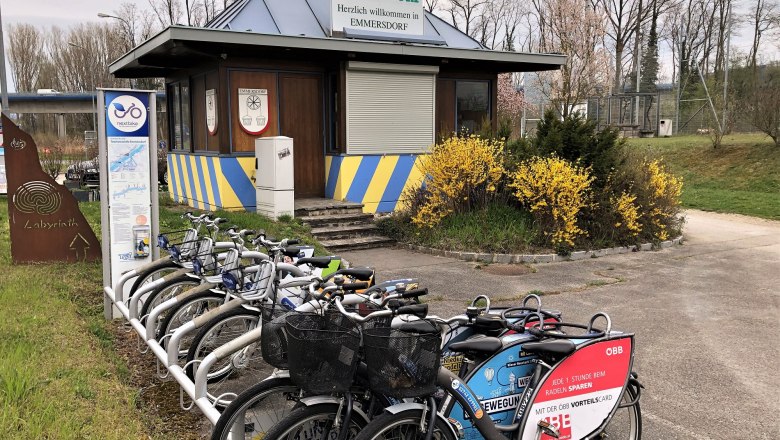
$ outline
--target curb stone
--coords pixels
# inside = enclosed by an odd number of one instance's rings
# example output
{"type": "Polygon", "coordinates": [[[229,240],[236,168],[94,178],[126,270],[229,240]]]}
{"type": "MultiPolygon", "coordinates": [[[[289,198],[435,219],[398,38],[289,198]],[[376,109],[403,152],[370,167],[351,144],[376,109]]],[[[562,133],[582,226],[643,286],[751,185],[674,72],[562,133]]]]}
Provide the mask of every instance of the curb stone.
{"type": "Polygon", "coordinates": [[[659,249],[666,249],[683,243],[685,237],[681,236],[662,242],[655,246],[651,243],[645,243],[634,246],[625,246],[593,250],[575,251],[566,256],[554,254],[506,254],[500,253],[496,254],[452,251],[410,244],[402,244],[402,247],[412,251],[451,258],[474,262],[507,264],[536,263],[547,263],[565,261],[577,261],[592,258],[596,258],[611,255],[624,254],[643,251],[651,251],[659,249]]]}

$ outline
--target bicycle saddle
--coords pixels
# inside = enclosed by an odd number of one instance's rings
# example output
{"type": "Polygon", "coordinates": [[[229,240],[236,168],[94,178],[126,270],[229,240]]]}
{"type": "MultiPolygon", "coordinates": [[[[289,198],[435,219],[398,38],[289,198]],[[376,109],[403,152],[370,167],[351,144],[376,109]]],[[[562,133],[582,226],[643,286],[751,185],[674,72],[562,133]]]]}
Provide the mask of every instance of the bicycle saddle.
{"type": "Polygon", "coordinates": [[[305,257],[297,260],[296,265],[308,264],[315,267],[320,268],[327,268],[330,264],[333,258],[329,257],[305,257]]]}
{"type": "Polygon", "coordinates": [[[472,357],[475,355],[491,355],[500,350],[503,346],[501,340],[495,337],[489,337],[478,335],[467,340],[450,344],[449,349],[454,352],[464,353],[464,355],[472,357]]]}
{"type": "Polygon", "coordinates": [[[522,351],[530,353],[555,357],[561,357],[566,356],[574,352],[577,346],[571,340],[565,339],[550,339],[537,342],[529,342],[521,345],[522,351]]]}

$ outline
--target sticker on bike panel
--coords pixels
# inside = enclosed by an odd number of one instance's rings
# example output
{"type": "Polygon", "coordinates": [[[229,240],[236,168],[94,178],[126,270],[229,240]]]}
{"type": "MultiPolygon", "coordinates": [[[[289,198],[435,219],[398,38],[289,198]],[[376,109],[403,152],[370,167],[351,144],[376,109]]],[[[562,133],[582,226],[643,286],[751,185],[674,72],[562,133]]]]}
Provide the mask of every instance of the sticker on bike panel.
{"type": "MultiPolygon", "coordinates": [[[[530,407],[522,438],[524,440],[535,440],[538,421],[544,419],[560,430],[559,440],[579,439],[598,429],[619,402],[630,369],[632,350],[632,339],[627,337],[597,343],[581,348],[557,366],[541,385],[539,391],[530,407]]],[[[542,439],[552,440],[550,436],[542,435],[542,439]]]]}
{"type": "Polygon", "coordinates": [[[464,387],[458,379],[453,379],[451,385],[453,390],[461,396],[467,403],[477,419],[481,419],[484,415],[483,411],[480,406],[475,397],[468,388],[464,387]]]}
{"type": "MultiPolygon", "coordinates": [[[[535,357],[521,354],[521,344],[516,344],[506,348],[484,363],[472,374],[467,383],[470,389],[474,392],[484,411],[497,425],[512,425],[515,409],[519,405],[520,396],[528,383],[534,367],[531,361],[535,357]]],[[[476,440],[484,438],[476,428],[459,403],[455,403],[448,416],[456,420],[462,425],[465,440],[476,440]]],[[[510,335],[502,337],[502,340],[518,341],[524,339],[529,339],[529,335],[510,335]]]]}

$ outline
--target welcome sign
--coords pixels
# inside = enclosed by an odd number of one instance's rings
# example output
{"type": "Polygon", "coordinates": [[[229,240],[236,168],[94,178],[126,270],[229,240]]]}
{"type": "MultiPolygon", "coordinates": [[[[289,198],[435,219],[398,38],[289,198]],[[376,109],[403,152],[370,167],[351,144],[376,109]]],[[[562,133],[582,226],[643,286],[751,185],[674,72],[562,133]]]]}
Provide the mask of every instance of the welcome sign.
{"type": "Polygon", "coordinates": [[[331,32],[343,32],[345,28],[359,30],[410,35],[424,35],[423,20],[424,14],[421,0],[331,0],[331,32]]]}

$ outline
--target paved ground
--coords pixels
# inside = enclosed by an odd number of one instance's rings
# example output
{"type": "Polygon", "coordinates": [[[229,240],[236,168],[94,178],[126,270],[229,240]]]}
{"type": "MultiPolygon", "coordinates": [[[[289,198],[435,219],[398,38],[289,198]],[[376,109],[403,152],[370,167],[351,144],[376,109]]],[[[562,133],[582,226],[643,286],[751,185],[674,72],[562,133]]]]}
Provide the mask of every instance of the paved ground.
{"type": "Polygon", "coordinates": [[[430,301],[433,312],[443,316],[461,312],[470,298],[485,293],[502,305],[514,304],[523,293],[534,289],[553,293],[542,297],[545,307],[561,309],[567,321],[582,321],[595,311],[604,311],[611,315],[615,327],[636,332],[637,347],[635,368],[646,388],[642,396],[644,439],[780,439],[780,264],[780,223],[739,216],[692,211],[687,213],[684,245],[661,251],[611,256],[581,261],[534,265],[537,272],[515,277],[492,275],[475,268],[476,264],[400,250],[374,250],[350,252],[343,255],[355,265],[373,265],[381,278],[416,277],[431,290],[430,301]]]}

